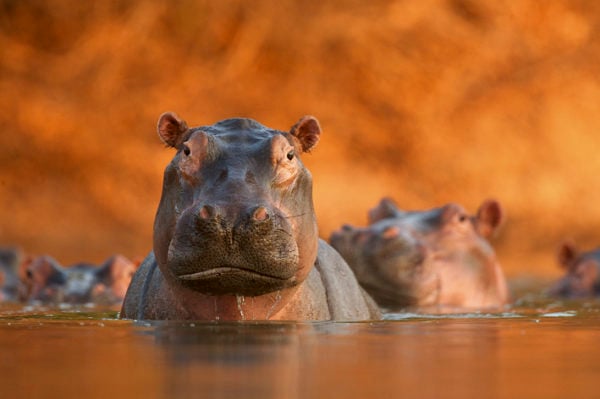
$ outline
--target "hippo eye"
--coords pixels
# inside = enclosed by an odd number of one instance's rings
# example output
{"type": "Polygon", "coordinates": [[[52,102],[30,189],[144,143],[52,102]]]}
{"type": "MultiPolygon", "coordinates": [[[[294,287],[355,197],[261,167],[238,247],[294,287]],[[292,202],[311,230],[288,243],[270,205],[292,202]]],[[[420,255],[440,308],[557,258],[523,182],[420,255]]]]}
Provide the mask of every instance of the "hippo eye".
{"type": "Polygon", "coordinates": [[[288,152],[286,156],[289,161],[290,159],[290,161],[294,158],[295,154],[293,150],[292,150],[288,152]]]}
{"type": "Polygon", "coordinates": [[[187,156],[189,156],[191,152],[190,148],[186,145],[184,145],[183,150],[184,154],[187,156]]]}
{"type": "Polygon", "coordinates": [[[32,279],[33,278],[33,274],[31,270],[27,269],[26,271],[26,275],[28,279],[32,279]]]}
{"type": "Polygon", "coordinates": [[[460,215],[459,218],[459,222],[461,223],[465,222],[468,218],[466,215],[460,215]]]}

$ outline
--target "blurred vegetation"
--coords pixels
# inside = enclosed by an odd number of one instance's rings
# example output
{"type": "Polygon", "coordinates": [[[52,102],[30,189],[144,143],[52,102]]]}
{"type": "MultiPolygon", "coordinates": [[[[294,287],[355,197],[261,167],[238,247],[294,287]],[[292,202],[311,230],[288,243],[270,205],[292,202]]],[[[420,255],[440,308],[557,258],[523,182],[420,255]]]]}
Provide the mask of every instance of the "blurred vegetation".
{"type": "Polygon", "coordinates": [[[150,251],[152,222],[160,194],[162,171],[173,153],[161,145],[155,133],[155,122],[162,111],[174,110],[192,125],[210,124],[230,116],[249,116],[268,126],[285,130],[304,114],[314,114],[325,129],[318,149],[304,158],[315,179],[315,202],[323,238],[343,223],[365,224],[367,211],[384,195],[392,196],[405,209],[430,208],[453,200],[473,211],[488,196],[503,202],[509,219],[495,243],[509,276],[524,273],[558,274],[554,259],[555,247],[566,236],[588,247],[600,244],[600,195],[595,178],[600,174],[598,115],[600,100],[600,2],[558,0],[542,4],[535,0],[509,1],[441,0],[405,1],[191,1],[127,1],[73,2],[69,0],[1,0],[0,5],[0,171],[0,243],[21,245],[28,253],[49,253],[64,262],[102,259],[116,251],[133,257],[150,251]]]}

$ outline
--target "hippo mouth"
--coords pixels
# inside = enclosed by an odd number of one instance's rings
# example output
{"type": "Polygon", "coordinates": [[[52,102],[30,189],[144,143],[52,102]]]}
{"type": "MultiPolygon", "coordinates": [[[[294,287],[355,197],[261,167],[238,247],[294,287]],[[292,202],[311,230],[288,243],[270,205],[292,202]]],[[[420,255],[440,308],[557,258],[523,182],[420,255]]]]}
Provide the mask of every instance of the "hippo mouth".
{"type": "Polygon", "coordinates": [[[195,290],[211,295],[242,295],[257,296],[292,286],[296,284],[296,278],[294,274],[287,276],[275,276],[258,272],[254,270],[232,266],[222,266],[187,274],[182,274],[177,276],[178,280],[184,285],[195,290]]]}
{"type": "Polygon", "coordinates": [[[255,271],[237,267],[218,267],[212,269],[178,276],[179,279],[184,280],[199,281],[217,278],[227,277],[229,275],[243,275],[259,277],[266,279],[270,279],[278,281],[287,281],[289,278],[273,276],[260,273],[255,271]]]}

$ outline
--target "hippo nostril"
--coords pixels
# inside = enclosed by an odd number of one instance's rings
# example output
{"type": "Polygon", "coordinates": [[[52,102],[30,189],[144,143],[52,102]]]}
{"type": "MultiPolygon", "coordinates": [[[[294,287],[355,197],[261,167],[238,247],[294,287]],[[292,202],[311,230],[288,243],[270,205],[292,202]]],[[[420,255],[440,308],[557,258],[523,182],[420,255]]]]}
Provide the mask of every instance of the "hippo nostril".
{"type": "Polygon", "coordinates": [[[388,227],[383,231],[382,236],[387,239],[398,237],[400,233],[400,229],[396,226],[391,226],[389,227],[388,227]]]}
{"type": "Polygon", "coordinates": [[[349,232],[353,230],[353,227],[352,226],[348,224],[344,224],[341,229],[345,232],[349,232]]]}
{"type": "Polygon", "coordinates": [[[217,182],[220,183],[225,182],[223,181],[227,180],[228,175],[228,171],[227,169],[223,169],[220,173],[217,179],[217,182]]]}
{"type": "Polygon", "coordinates": [[[262,222],[268,219],[269,218],[269,214],[266,208],[261,206],[260,206],[256,208],[255,208],[252,214],[252,219],[257,222],[262,222]]]}
{"type": "Polygon", "coordinates": [[[216,211],[214,207],[209,205],[205,205],[200,209],[199,214],[200,218],[205,220],[210,219],[215,217],[216,213],[216,211]]]}

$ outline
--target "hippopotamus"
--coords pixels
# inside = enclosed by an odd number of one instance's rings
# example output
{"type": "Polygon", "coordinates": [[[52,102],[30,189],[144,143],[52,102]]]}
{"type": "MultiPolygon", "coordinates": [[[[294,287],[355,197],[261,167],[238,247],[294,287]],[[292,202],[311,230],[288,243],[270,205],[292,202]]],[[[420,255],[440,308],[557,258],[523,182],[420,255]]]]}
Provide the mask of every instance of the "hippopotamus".
{"type": "Polygon", "coordinates": [[[154,221],[153,248],[134,276],[122,306],[121,317],[133,319],[225,320],[363,320],[380,318],[379,310],[367,293],[362,290],[350,268],[335,250],[319,238],[312,197],[312,176],[301,160],[301,155],[314,149],[322,133],[317,118],[304,116],[286,132],[273,129],[247,118],[230,118],[211,125],[189,128],[186,122],[174,113],[168,111],[159,117],[157,131],[163,142],[176,151],[172,161],[166,166],[161,197],[154,221]]]}
{"type": "Polygon", "coordinates": [[[489,309],[497,309],[508,302],[508,290],[503,272],[492,247],[487,239],[495,233],[502,222],[503,214],[500,204],[494,200],[487,200],[482,203],[476,215],[469,215],[462,206],[452,203],[433,209],[422,211],[402,211],[390,198],[383,198],[377,206],[369,211],[369,226],[361,228],[346,225],[331,234],[330,243],[347,261],[355,273],[360,283],[384,310],[392,312],[411,309],[423,312],[440,313],[489,309]]]}
{"type": "Polygon", "coordinates": [[[121,255],[112,256],[100,265],[88,263],[79,263],[66,267],[61,266],[55,259],[47,255],[37,257],[34,257],[23,263],[21,277],[26,288],[24,300],[28,302],[40,304],[83,304],[90,303],[104,305],[120,305],[125,295],[127,288],[138,265],[121,255]]]}
{"type": "Polygon", "coordinates": [[[19,296],[21,292],[21,283],[18,274],[19,265],[20,265],[22,257],[21,251],[19,249],[11,247],[7,247],[5,248],[0,248],[0,302],[15,302],[19,300],[19,296]]]}
{"type": "Polygon", "coordinates": [[[560,245],[557,256],[559,264],[567,273],[560,279],[548,290],[548,295],[573,299],[580,298],[590,298],[600,296],[600,247],[589,251],[580,251],[573,241],[565,241],[560,245]]]}

